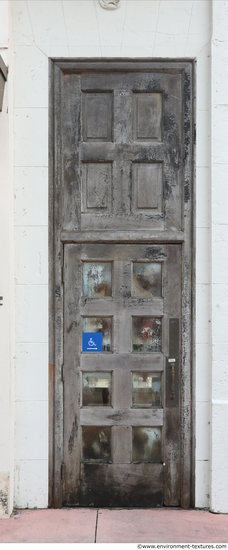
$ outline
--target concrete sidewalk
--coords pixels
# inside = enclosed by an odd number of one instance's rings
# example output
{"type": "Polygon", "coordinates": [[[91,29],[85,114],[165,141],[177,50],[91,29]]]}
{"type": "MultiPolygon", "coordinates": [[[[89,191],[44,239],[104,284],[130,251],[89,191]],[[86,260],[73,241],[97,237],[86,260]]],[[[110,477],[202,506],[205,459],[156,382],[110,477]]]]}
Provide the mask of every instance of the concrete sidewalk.
{"type": "Polygon", "coordinates": [[[163,542],[175,543],[179,542],[196,543],[213,543],[228,542],[228,515],[217,515],[206,511],[173,509],[166,509],[95,509],[23,510],[16,512],[9,520],[0,520],[0,543],[117,543],[134,543],[141,542],[156,543],[163,542]]]}

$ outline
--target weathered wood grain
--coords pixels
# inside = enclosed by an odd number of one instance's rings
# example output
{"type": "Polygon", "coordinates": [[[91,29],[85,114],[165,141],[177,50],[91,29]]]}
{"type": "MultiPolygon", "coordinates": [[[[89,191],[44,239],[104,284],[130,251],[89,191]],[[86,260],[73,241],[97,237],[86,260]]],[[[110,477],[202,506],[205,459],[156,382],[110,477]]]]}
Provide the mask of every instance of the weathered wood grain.
{"type": "Polygon", "coordinates": [[[81,355],[81,370],[115,370],[120,367],[124,370],[130,371],[132,370],[136,371],[140,370],[163,371],[164,367],[164,357],[162,353],[146,354],[121,354],[98,353],[94,354],[89,353],[81,355]]]}
{"type": "Polygon", "coordinates": [[[113,452],[112,456],[114,464],[130,464],[131,460],[131,446],[132,438],[131,427],[127,426],[121,426],[113,426],[112,431],[112,442],[113,452]]]}
{"type": "Polygon", "coordinates": [[[61,236],[61,241],[66,244],[71,242],[80,243],[123,243],[127,244],[132,243],[161,243],[182,243],[186,237],[183,231],[173,231],[149,230],[141,231],[140,229],[136,231],[129,231],[123,230],[109,231],[107,228],[105,232],[101,230],[87,231],[62,231],[61,236]]]}
{"type": "Polygon", "coordinates": [[[62,197],[61,188],[62,181],[61,164],[61,150],[60,146],[61,142],[61,95],[62,73],[58,67],[54,64],[54,91],[53,101],[54,113],[54,129],[53,127],[55,145],[54,168],[53,195],[53,235],[54,239],[50,243],[50,247],[53,260],[54,270],[51,274],[53,277],[53,283],[50,290],[53,294],[53,308],[51,311],[52,321],[52,325],[54,329],[54,356],[51,362],[54,366],[54,431],[53,468],[54,473],[53,490],[53,506],[57,508],[62,506],[62,494],[63,489],[61,477],[61,465],[63,461],[63,388],[61,380],[61,370],[63,362],[63,289],[61,277],[61,271],[63,259],[63,246],[60,240],[61,216],[62,197]]]}
{"type": "MultiPolygon", "coordinates": [[[[54,188],[54,162],[52,149],[50,147],[49,152],[49,226],[48,228],[49,248],[49,313],[49,377],[48,381],[49,387],[49,458],[48,462],[49,478],[49,484],[48,488],[49,492],[48,502],[50,507],[54,507],[54,459],[55,429],[55,392],[58,388],[55,388],[55,333],[53,320],[53,316],[55,308],[55,298],[53,284],[52,284],[55,278],[55,263],[53,254],[54,242],[54,237],[55,233],[54,228],[54,206],[53,202],[54,188]]],[[[54,103],[53,99],[54,89],[54,79],[53,62],[49,59],[49,143],[54,143],[54,103]]]]}
{"type": "Polygon", "coordinates": [[[151,507],[162,506],[163,502],[163,464],[87,464],[81,464],[81,506],[106,507],[151,507]]]}
{"type": "Polygon", "coordinates": [[[182,126],[182,73],[140,72],[134,70],[125,73],[115,74],[110,71],[103,73],[99,72],[65,73],[63,79],[63,93],[62,146],[65,188],[64,197],[63,226],[65,230],[90,230],[123,229],[163,229],[182,230],[181,190],[182,180],[182,167],[181,158],[183,145],[181,140],[182,126]],[[66,115],[71,112],[71,125],[66,115]]]}
{"type": "Polygon", "coordinates": [[[194,471],[194,465],[192,462],[192,431],[194,428],[192,422],[192,408],[194,408],[194,403],[192,399],[192,373],[194,372],[193,349],[192,344],[195,332],[192,320],[192,308],[194,303],[193,299],[195,290],[192,280],[194,273],[193,259],[194,255],[194,243],[195,229],[192,222],[192,215],[194,200],[194,190],[193,183],[194,175],[192,171],[193,167],[193,149],[195,142],[194,114],[193,75],[193,65],[189,63],[182,75],[184,96],[183,97],[184,125],[184,150],[183,169],[184,175],[183,188],[183,227],[186,237],[182,247],[182,302],[183,306],[182,327],[182,354],[180,391],[181,409],[181,507],[186,508],[190,507],[191,485],[191,477],[194,471]]]}
{"type": "MultiPolygon", "coordinates": [[[[194,247],[193,212],[193,143],[194,139],[193,64],[191,60],[79,60],[56,60],[52,65],[53,85],[50,89],[54,124],[50,123],[50,143],[54,143],[53,161],[50,153],[50,214],[51,226],[49,235],[50,249],[50,336],[50,400],[53,405],[50,409],[50,422],[55,424],[50,439],[50,505],[130,506],[180,505],[189,507],[194,456],[191,446],[192,436],[192,360],[191,342],[193,337],[192,320],[193,296],[191,278],[193,272],[192,253],[194,247]],[[164,408],[164,426],[162,432],[162,458],[165,464],[130,464],[131,426],[138,420],[148,426],[153,410],[131,409],[131,370],[142,372],[164,371],[162,403],[164,408]],[[109,421],[112,428],[113,464],[85,464],[80,467],[81,455],[80,424],[97,425],[108,413],[108,408],[80,409],[81,393],[80,371],[113,371],[113,406],[109,421]],[[81,260],[112,260],[115,277],[112,297],[95,301],[81,297],[81,260]],[[112,353],[81,354],[81,329],[83,316],[113,316],[112,353]],[[132,299],[132,261],[162,261],[163,292],[161,299],[132,299]],[[162,316],[162,353],[150,354],[132,353],[131,317],[135,316],[162,316]],[[170,353],[169,318],[180,318],[180,407],[166,407],[165,358],[170,353]],[[163,167],[155,185],[150,184],[156,164],[163,167]],[[145,114],[154,108],[154,130],[145,114]],[[61,465],[64,461],[65,475],[61,481],[61,465]],[[64,255],[64,286],[61,276],[64,255]],[[64,361],[64,383],[61,375],[64,361]],[[103,495],[99,494],[102,480],[103,495]]],[[[157,409],[157,421],[162,411],[157,409]]]]}
{"type": "Polygon", "coordinates": [[[80,413],[80,424],[83,426],[88,425],[103,426],[101,425],[108,426],[116,425],[125,426],[163,426],[163,409],[120,409],[104,407],[87,407],[85,408],[81,408],[80,413]]]}

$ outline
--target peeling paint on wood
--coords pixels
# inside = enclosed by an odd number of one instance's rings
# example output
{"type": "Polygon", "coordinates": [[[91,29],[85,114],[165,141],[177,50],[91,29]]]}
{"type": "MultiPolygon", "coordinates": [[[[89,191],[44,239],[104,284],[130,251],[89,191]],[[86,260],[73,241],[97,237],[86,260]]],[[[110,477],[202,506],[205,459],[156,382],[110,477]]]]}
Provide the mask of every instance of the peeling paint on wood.
{"type": "MultiPolygon", "coordinates": [[[[154,506],[163,504],[189,506],[190,499],[191,449],[191,388],[190,383],[191,343],[191,243],[192,157],[192,63],[187,61],[136,61],[125,60],[101,61],[80,60],[68,62],[57,61],[54,65],[55,137],[54,197],[55,241],[53,245],[55,313],[55,348],[57,371],[55,375],[55,430],[54,501],[56,506],[61,504],[91,506],[122,505],[154,506]],[[137,409],[131,409],[131,368],[135,360],[131,355],[130,318],[143,310],[143,316],[151,317],[151,306],[154,315],[163,317],[162,352],[168,355],[168,317],[180,318],[182,330],[180,384],[180,407],[173,407],[167,413],[163,394],[164,422],[161,451],[164,464],[131,464],[131,416],[137,409]],[[88,407],[80,412],[81,388],[80,371],[102,369],[107,371],[118,369],[119,382],[114,381],[113,391],[118,404],[110,414],[106,408],[106,416],[95,407],[88,407]],[[113,288],[114,295],[99,297],[99,313],[92,297],[81,297],[81,261],[113,261],[115,254],[120,266],[113,288]],[[117,446],[113,454],[115,464],[82,464],[81,435],[83,426],[101,425],[103,415],[104,425],[111,426],[113,442],[117,441],[116,436],[125,438],[126,444],[117,446]],[[82,316],[113,316],[113,352],[96,359],[80,355],[82,316]],[[163,271],[164,298],[154,298],[150,304],[148,298],[132,297],[131,276],[131,261],[160,261],[167,266],[163,271]],[[150,164],[162,163],[162,179],[159,189],[153,188],[159,198],[146,204],[145,199],[136,199],[140,189],[133,163],[142,166],[141,174],[155,173],[150,164]],[[154,105],[154,98],[162,92],[162,108],[154,114],[158,129],[153,136],[150,124],[145,123],[147,110],[154,105]],[[96,129],[90,127],[88,121],[92,117],[94,101],[103,104],[101,119],[96,129]],[[110,198],[99,197],[99,179],[93,184],[98,174],[102,174],[101,196],[105,180],[111,190],[110,198]],[[160,467],[158,479],[152,489],[145,479],[153,479],[154,471],[147,468],[160,467]],[[95,204],[87,195],[91,186],[96,192],[95,204]],[[65,384],[60,383],[64,349],[65,384]],[[61,284],[61,266],[65,266],[65,290],[61,284]],[[66,474],[62,483],[60,477],[61,463],[65,464],[66,474]],[[104,487],[101,495],[98,485],[101,474],[104,487]],[[125,387],[125,406],[120,390],[125,387]],[[119,465],[120,456],[127,463],[119,465]],[[89,111],[81,114],[81,106],[89,111]],[[125,413],[126,403],[130,414],[125,413]],[[122,484],[122,495],[118,488],[122,484]],[[173,245],[167,242],[183,243],[173,245]],[[62,252],[64,243],[64,263],[62,252]]],[[[136,371],[149,370],[153,364],[155,370],[163,371],[164,362],[155,361],[152,353],[150,367],[146,355],[142,354],[136,371]]],[[[148,181],[142,193],[148,188],[148,181]]]]}

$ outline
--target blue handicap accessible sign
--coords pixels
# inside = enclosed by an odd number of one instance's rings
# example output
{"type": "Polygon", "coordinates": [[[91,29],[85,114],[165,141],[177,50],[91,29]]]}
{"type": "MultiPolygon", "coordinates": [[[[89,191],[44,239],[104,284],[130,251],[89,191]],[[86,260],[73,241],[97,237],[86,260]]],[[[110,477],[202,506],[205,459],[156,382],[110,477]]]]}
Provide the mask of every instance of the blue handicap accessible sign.
{"type": "Polygon", "coordinates": [[[82,350],[84,352],[101,352],[102,350],[102,333],[83,333],[83,340],[82,345],[83,343],[82,350]]]}

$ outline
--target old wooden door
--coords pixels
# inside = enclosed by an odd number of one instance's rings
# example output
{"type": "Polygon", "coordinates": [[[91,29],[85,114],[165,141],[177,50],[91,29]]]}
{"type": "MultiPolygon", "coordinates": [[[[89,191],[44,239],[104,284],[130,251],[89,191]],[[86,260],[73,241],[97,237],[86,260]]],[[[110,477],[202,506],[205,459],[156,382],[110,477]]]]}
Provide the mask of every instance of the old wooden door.
{"type": "Polygon", "coordinates": [[[50,446],[54,451],[51,473],[52,503],[56,506],[189,506],[191,495],[191,249],[192,170],[192,63],[137,61],[97,61],[54,62],[54,128],[55,146],[53,223],[55,239],[52,247],[53,271],[55,286],[51,304],[55,309],[55,345],[51,351],[54,355],[56,368],[51,371],[51,391],[54,386],[53,435],[50,446]]]}

